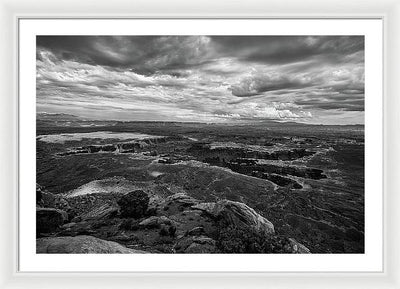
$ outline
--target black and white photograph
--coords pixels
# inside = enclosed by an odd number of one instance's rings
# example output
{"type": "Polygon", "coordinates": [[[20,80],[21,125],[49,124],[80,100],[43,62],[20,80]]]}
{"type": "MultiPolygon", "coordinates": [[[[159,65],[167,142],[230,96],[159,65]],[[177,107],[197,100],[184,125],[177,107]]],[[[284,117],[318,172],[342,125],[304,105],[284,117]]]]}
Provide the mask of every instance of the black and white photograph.
{"type": "Polygon", "coordinates": [[[365,37],[360,35],[68,35],[37,35],[36,44],[36,254],[342,254],[365,254],[365,191],[364,168],[365,82],[365,37]]]}

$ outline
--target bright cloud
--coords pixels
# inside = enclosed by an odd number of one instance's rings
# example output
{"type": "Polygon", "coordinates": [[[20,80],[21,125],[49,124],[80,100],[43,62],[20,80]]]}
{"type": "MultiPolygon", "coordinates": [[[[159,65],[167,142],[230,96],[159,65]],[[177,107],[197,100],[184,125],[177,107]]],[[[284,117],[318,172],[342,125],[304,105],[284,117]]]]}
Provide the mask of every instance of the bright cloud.
{"type": "Polygon", "coordinates": [[[193,36],[134,37],[130,36],[39,36],[37,43],[37,101],[38,111],[47,112],[70,113],[80,116],[102,119],[178,121],[224,122],[258,121],[267,119],[290,120],[313,123],[363,123],[364,99],[364,37],[311,37],[303,36],[299,37],[193,36]]]}

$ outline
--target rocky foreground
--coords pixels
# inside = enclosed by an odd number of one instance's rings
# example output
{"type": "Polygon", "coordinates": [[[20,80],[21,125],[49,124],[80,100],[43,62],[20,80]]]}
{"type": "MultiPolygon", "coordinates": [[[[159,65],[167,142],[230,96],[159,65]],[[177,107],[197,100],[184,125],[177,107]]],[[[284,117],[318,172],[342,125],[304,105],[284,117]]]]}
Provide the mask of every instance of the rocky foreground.
{"type": "Polygon", "coordinates": [[[273,224],[244,203],[225,200],[205,203],[183,193],[172,194],[166,197],[160,197],[156,195],[150,195],[141,190],[136,190],[128,192],[117,190],[106,193],[76,194],[64,195],[54,194],[37,185],[37,253],[147,253],[310,253],[309,249],[292,238],[276,235],[273,224]]]}

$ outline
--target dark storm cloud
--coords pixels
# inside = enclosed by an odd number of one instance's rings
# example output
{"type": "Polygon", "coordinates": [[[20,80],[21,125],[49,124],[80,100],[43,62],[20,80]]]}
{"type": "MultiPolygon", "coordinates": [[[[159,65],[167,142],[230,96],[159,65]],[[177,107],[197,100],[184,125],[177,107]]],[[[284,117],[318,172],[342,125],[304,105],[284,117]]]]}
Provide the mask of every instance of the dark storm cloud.
{"type": "Polygon", "coordinates": [[[186,68],[208,62],[207,61],[209,37],[174,37],[138,36],[122,37],[124,36],[37,36],[37,46],[50,50],[58,59],[75,61],[88,64],[109,66],[119,68],[130,68],[134,71],[141,74],[149,75],[160,69],[175,69],[186,68]]]}
{"type": "Polygon", "coordinates": [[[299,101],[295,102],[296,104],[305,106],[306,107],[316,108],[326,110],[333,110],[354,111],[364,111],[364,100],[348,100],[344,101],[340,101],[336,102],[329,101],[323,102],[325,101],[299,101]]]}
{"type": "Polygon", "coordinates": [[[312,122],[314,113],[319,117],[318,121],[334,122],[334,118],[341,116],[348,121],[353,119],[359,123],[364,106],[364,38],[359,36],[78,36],[37,36],[37,84],[38,106],[43,110],[84,112],[104,110],[104,117],[109,118],[159,120],[217,121],[263,119],[301,119],[312,122]]]}
{"type": "Polygon", "coordinates": [[[233,85],[229,88],[233,95],[240,97],[246,97],[258,95],[264,92],[274,91],[303,88],[309,86],[313,86],[312,81],[303,81],[294,77],[289,77],[285,75],[275,74],[270,74],[264,75],[260,74],[262,75],[257,75],[243,79],[237,84],[233,85]]]}
{"type": "Polygon", "coordinates": [[[211,38],[216,42],[217,50],[223,53],[229,53],[243,60],[273,64],[284,64],[293,62],[304,61],[311,58],[317,58],[322,62],[341,61],[344,56],[353,54],[364,50],[364,36],[270,36],[266,37],[262,36],[246,36],[242,37],[228,36],[217,36],[211,38]]]}
{"type": "Polygon", "coordinates": [[[37,36],[37,46],[51,50],[58,58],[65,60],[71,60],[84,63],[101,65],[118,66],[126,66],[137,62],[138,60],[151,44],[154,38],[152,37],[147,37],[135,42],[135,37],[124,38],[111,36],[37,36]],[[125,46],[130,48],[128,49],[123,47],[125,46]],[[130,56],[128,59],[128,53],[130,56]]]}
{"type": "Polygon", "coordinates": [[[297,100],[293,103],[300,106],[304,108],[320,109],[325,110],[332,110],[355,111],[364,111],[364,94],[338,94],[340,93],[332,95],[331,94],[319,95],[317,96],[319,97],[307,98],[301,100],[297,100]]]}
{"type": "Polygon", "coordinates": [[[51,50],[60,58],[68,60],[74,60],[91,64],[106,65],[119,67],[136,66],[143,66],[149,61],[154,64],[158,64],[162,68],[177,68],[205,63],[216,56],[233,57],[243,60],[276,64],[304,61],[311,58],[316,58],[320,61],[340,61],[345,57],[364,50],[364,36],[240,36],[214,36],[208,37],[176,36],[168,37],[146,36],[132,36],[128,37],[116,36],[37,36],[37,45],[51,50]]]}

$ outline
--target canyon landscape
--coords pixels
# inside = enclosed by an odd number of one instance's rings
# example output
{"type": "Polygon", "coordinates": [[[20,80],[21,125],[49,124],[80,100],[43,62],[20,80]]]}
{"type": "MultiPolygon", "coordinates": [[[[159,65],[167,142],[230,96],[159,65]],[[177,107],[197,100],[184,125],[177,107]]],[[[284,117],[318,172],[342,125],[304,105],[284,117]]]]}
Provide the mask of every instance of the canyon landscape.
{"type": "Polygon", "coordinates": [[[135,36],[37,36],[36,184],[36,253],[150,254],[237,254],[242,253],[283,254],[364,253],[364,38],[356,36],[135,36]]]}

